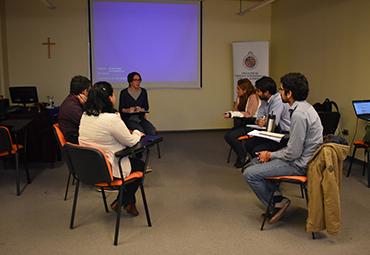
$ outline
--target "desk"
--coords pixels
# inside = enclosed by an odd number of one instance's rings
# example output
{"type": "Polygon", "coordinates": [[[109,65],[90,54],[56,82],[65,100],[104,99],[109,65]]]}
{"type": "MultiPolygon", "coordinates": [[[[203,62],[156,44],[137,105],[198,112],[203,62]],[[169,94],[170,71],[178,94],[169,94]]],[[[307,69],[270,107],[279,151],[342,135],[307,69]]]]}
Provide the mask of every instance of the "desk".
{"type": "MultiPolygon", "coordinates": [[[[20,130],[25,130],[24,134],[23,153],[25,168],[26,171],[28,184],[30,184],[31,183],[28,170],[26,157],[25,152],[26,154],[26,146],[27,128],[28,124],[33,120],[30,119],[8,119],[10,120],[5,120],[1,122],[0,126],[5,126],[14,137],[15,143],[13,141],[13,145],[14,143],[18,149],[19,147],[18,138],[18,134],[20,130]]],[[[17,197],[21,194],[20,187],[20,178],[18,152],[21,150],[16,150],[15,154],[16,172],[17,197]]]]}
{"type": "Polygon", "coordinates": [[[161,136],[151,136],[147,135],[147,136],[142,137],[140,141],[134,146],[132,147],[128,147],[122,150],[115,153],[115,156],[119,158],[119,162],[123,157],[134,155],[138,153],[143,152],[147,150],[160,142],[164,140],[163,139],[161,136]]]}
{"type": "Polygon", "coordinates": [[[10,119],[6,120],[3,120],[0,124],[1,125],[7,127],[11,133],[12,134],[14,135],[15,143],[18,144],[18,132],[24,129],[25,131],[25,137],[23,145],[24,145],[24,147],[26,152],[26,128],[28,125],[32,120],[33,119],[10,119]]]}
{"type": "MultiPolygon", "coordinates": [[[[19,120],[30,119],[32,120],[27,127],[27,161],[32,163],[33,162],[46,162],[51,163],[52,167],[55,162],[56,158],[56,153],[57,145],[51,124],[46,111],[42,111],[41,113],[33,113],[27,111],[27,113],[21,114],[23,113],[9,114],[8,116],[9,120],[19,120]]],[[[23,132],[19,132],[19,139],[22,139],[21,136],[23,132]]]]}
{"type": "Polygon", "coordinates": [[[3,120],[0,124],[0,125],[5,126],[9,129],[9,131],[17,132],[28,126],[27,125],[33,120],[31,119],[6,119],[8,120],[3,120]]]}

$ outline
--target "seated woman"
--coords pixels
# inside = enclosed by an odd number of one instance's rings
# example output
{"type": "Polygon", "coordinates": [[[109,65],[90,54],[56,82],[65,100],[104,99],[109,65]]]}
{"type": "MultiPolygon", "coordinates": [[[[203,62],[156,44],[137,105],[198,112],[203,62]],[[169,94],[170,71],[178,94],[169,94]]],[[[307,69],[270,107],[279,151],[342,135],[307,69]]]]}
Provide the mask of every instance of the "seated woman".
{"type": "MultiPolygon", "coordinates": [[[[84,111],[80,121],[79,132],[79,145],[98,147],[104,151],[112,167],[113,175],[116,178],[124,178],[136,171],[143,171],[145,163],[137,158],[131,158],[126,157],[121,160],[122,173],[124,175],[121,177],[118,164],[118,158],[115,157],[114,153],[125,148],[127,146],[131,147],[138,143],[141,138],[144,134],[137,130],[134,130],[132,135],[122,120],[119,113],[113,107],[115,100],[114,92],[112,86],[106,82],[98,82],[92,86],[86,102],[83,107],[84,111]]],[[[140,184],[135,182],[127,185],[127,190],[123,195],[123,205],[129,214],[134,215],[138,215],[139,213],[135,205],[136,201],[135,194],[140,184]]],[[[118,200],[116,199],[111,205],[112,209],[117,212],[118,200]]]]}
{"type": "Polygon", "coordinates": [[[237,168],[242,168],[247,163],[245,156],[245,150],[241,142],[237,139],[241,136],[246,135],[249,130],[245,125],[248,124],[254,124],[257,115],[257,111],[261,103],[256,93],[256,91],[249,79],[245,78],[237,81],[237,99],[234,105],[233,111],[227,112],[223,115],[225,119],[238,117],[238,119],[234,119],[234,127],[225,133],[224,137],[226,141],[231,147],[237,155],[237,162],[233,165],[237,168]]]}
{"type": "Polygon", "coordinates": [[[154,135],[156,134],[154,126],[145,118],[145,113],[135,113],[141,111],[149,111],[149,106],[147,92],[145,89],[140,87],[142,79],[139,73],[133,72],[128,75],[127,80],[129,84],[128,88],[122,90],[120,94],[119,109],[122,118],[130,130],[134,130],[136,129],[148,135],[154,135]]]}

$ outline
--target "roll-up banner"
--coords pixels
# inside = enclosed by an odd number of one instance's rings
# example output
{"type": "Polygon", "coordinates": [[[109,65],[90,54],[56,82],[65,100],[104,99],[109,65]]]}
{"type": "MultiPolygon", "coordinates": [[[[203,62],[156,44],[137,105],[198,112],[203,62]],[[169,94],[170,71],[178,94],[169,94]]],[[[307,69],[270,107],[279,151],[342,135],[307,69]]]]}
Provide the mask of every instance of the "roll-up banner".
{"type": "Polygon", "coordinates": [[[249,41],[247,42],[233,42],[233,58],[234,80],[234,102],[237,96],[236,89],[237,85],[237,81],[244,78],[248,78],[254,86],[256,80],[264,76],[269,76],[269,41],[249,41]]]}

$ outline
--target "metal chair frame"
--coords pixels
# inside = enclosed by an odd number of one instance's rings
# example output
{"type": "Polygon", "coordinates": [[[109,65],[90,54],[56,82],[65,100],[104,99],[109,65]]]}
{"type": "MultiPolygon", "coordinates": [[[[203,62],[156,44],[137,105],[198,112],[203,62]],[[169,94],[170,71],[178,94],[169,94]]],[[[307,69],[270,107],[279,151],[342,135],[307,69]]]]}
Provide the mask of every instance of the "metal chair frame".
{"type": "MultiPolygon", "coordinates": [[[[289,183],[296,184],[300,185],[301,189],[301,194],[302,198],[306,197],[306,202],[308,206],[307,186],[307,177],[303,176],[279,176],[277,177],[267,177],[263,179],[276,182],[275,183],[275,185],[271,193],[268,206],[267,205],[265,216],[267,216],[269,211],[274,209],[275,205],[272,203],[274,195],[275,190],[281,186],[279,185],[283,182],[289,183]]],[[[266,217],[264,217],[261,227],[261,231],[262,231],[266,221],[266,217]]],[[[312,238],[315,239],[315,235],[313,231],[312,234],[312,238]]]]}
{"type": "Polygon", "coordinates": [[[30,184],[31,182],[27,164],[27,162],[25,154],[25,149],[22,145],[18,144],[18,140],[15,136],[15,144],[13,143],[12,138],[8,129],[4,126],[0,126],[1,136],[3,140],[2,139],[0,147],[1,153],[4,155],[0,155],[0,157],[8,157],[13,158],[15,159],[16,169],[16,186],[17,196],[21,196],[20,185],[20,178],[19,161],[19,157],[21,153],[22,155],[24,160],[25,172],[26,170],[27,183],[30,184]]]}
{"type": "Polygon", "coordinates": [[[366,167],[367,165],[368,179],[368,183],[367,187],[370,188],[370,157],[369,153],[370,145],[366,144],[363,140],[360,140],[353,142],[354,146],[355,146],[354,149],[351,159],[349,168],[346,177],[349,177],[351,170],[352,166],[355,156],[356,151],[358,148],[363,149],[364,149],[364,153],[363,170],[363,176],[364,176],[366,171],[366,167]]]}

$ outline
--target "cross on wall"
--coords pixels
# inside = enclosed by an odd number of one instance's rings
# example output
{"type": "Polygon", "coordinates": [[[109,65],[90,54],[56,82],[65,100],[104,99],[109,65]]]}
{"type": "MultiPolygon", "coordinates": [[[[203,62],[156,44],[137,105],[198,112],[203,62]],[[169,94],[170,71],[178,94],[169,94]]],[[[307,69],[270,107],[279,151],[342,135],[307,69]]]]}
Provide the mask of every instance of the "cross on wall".
{"type": "Polygon", "coordinates": [[[50,59],[51,58],[50,47],[51,45],[55,45],[57,43],[51,43],[50,41],[50,37],[46,38],[48,39],[48,42],[46,43],[42,43],[43,45],[47,45],[48,47],[48,58],[50,59]]]}

